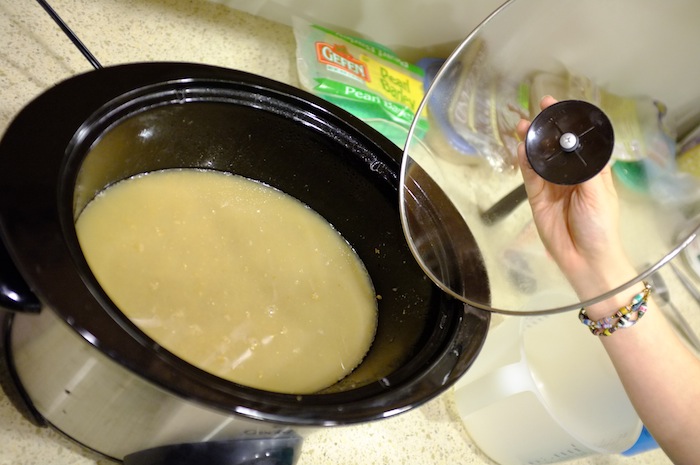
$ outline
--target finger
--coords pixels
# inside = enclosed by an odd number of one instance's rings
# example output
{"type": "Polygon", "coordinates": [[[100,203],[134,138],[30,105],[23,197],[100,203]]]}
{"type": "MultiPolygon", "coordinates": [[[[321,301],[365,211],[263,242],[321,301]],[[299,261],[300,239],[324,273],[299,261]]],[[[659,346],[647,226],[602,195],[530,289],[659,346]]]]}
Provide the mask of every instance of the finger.
{"type": "MultiPolygon", "coordinates": [[[[524,119],[520,119],[516,126],[516,133],[518,137],[521,141],[525,139],[528,130],[530,126],[530,121],[524,119]]],[[[540,104],[541,109],[543,110],[558,101],[551,96],[547,95],[541,99],[540,104]]]]}
{"type": "Polygon", "coordinates": [[[528,196],[531,202],[533,197],[543,190],[544,181],[533,169],[527,157],[524,142],[519,142],[517,149],[517,157],[524,186],[528,196]]]}
{"type": "Polygon", "coordinates": [[[557,102],[555,98],[550,95],[545,95],[540,101],[540,108],[543,110],[557,102]]]}
{"type": "Polygon", "coordinates": [[[516,128],[516,133],[518,137],[519,140],[522,141],[525,139],[527,132],[530,126],[530,122],[528,120],[522,119],[517,123],[516,128]]]}
{"type": "Polygon", "coordinates": [[[530,126],[530,121],[525,119],[521,119],[516,126],[516,133],[521,141],[517,147],[517,155],[518,163],[525,187],[529,197],[531,200],[533,196],[542,191],[544,184],[544,180],[532,167],[527,156],[524,141],[530,126]]]}
{"type": "MultiPolygon", "coordinates": [[[[527,157],[524,142],[519,142],[517,149],[517,154],[518,162],[525,186],[529,196],[531,197],[541,190],[544,185],[544,179],[540,177],[538,173],[534,171],[527,157]]],[[[516,133],[521,141],[524,141],[530,126],[530,120],[521,119],[516,126],[516,133]]],[[[558,101],[548,94],[540,100],[540,108],[545,109],[558,101]]]]}
{"type": "Polygon", "coordinates": [[[539,183],[542,179],[534,170],[531,165],[527,156],[524,142],[519,142],[517,149],[517,154],[518,162],[522,176],[526,186],[531,185],[534,183],[539,183]]]}
{"type": "Polygon", "coordinates": [[[524,142],[520,142],[517,147],[517,157],[520,168],[523,173],[526,171],[533,170],[528,160],[526,155],[525,146],[524,142]]]}
{"type": "Polygon", "coordinates": [[[521,119],[516,126],[516,132],[521,142],[517,145],[517,156],[519,165],[521,170],[524,174],[525,177],[525,172],[533,171],[526,154],[525,145],[524,141],[526,137],[528,130],[530,126],[530,121],[525,119],[521,119]]]}
{"type": "Polygon", "coordinates": [[[524,140],[526,136],[528,130],[530,126],[530,122],[525,119],[521,119],[516,126],[516,133],[518,137],[521,142],[517,145],[517,156],[521,171],[530,170],[532,169],[527,158],[525,148],[524,140]]]}
{"type": "Polygon", "coordinates": [[[613,178],[612,167],[612,163],[607,163],[605,167],[600,171],[598,175],[606,187],[607,188],[612,191],[615,191],[615,188],[613,178]]]}

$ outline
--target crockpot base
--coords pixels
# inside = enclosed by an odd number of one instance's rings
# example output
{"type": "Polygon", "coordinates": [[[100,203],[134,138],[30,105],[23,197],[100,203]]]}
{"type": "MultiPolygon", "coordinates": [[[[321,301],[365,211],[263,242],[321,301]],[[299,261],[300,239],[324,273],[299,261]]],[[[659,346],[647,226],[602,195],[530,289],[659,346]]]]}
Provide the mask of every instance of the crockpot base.
{"type": "Polygon", "coordinates": [[[209,465],[293,465],[297,460],[302,439],[294,435],[289,435],[270,439],[246,439],[235,441],[222,441],[206,443],[200,443],[180,444],[151,449],[128,455],[124,460],[124,465],[191,465],[197,463],[205,463],[209,465]]]}

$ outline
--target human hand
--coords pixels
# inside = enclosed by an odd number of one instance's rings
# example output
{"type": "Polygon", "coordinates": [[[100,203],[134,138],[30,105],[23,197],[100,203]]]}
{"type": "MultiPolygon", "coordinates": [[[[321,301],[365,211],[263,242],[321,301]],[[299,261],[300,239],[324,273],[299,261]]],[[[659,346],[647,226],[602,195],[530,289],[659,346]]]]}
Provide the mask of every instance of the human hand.
{"type": "MultiPolygon", "coordinates": [[[[524,143],[518,145],[518,159],[533,215],[540,237],[548,251],[582,300],[593,298],[635,277],[634,269],[625,255],[619,233],[619,204],[609,164],[601,172],[586,182],[574,185],[558,185],[545,180],[534,171],[526,156],[524,143]]],[[[517,125],[517,133],[521,140],[525,139],[530,122],[522,119],[517,125]]],[[[542,110],[557,102],[548,95],[539,102],[542,110]]]]}

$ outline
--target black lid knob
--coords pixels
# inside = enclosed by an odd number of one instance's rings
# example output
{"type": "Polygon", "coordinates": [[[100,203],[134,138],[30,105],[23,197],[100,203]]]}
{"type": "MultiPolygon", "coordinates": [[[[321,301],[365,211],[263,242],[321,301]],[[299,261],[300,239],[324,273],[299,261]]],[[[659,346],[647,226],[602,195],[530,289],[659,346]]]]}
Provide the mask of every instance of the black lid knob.
{"type": "Polygon", "coordinates": [[[543,178],[556,184],[569,185],[581,183],[593,177],[603,169],[610,159],[614,144],[614,134],[611,122],[598,107],[585,101],[573,100],[566,100],[554,104],[543,110],[532,122],[526,136],[525,147],[528,160],[535,171],[543,178]]]}

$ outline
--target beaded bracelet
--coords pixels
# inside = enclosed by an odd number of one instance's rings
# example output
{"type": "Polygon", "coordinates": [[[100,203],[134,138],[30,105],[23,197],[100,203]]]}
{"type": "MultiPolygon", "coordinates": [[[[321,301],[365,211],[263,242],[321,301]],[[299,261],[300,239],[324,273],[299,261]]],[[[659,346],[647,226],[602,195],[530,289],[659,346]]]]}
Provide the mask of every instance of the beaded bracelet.
{"type": "Polygon", "coordinates": [[[618,309],[616,313],[611,316],[595,321],[588,318],[585,308],[581,308],[579,315],[579,320],[589,328],[594,335],[599,336],[609,336],[619,329],[624,328],[628,328],[632,326],[643,317],[647,310],[647,301],[652,288],[648,282],[644,281],[644,290],[633,297],[630,305],[618,309]]]}

